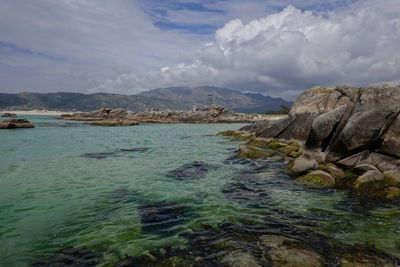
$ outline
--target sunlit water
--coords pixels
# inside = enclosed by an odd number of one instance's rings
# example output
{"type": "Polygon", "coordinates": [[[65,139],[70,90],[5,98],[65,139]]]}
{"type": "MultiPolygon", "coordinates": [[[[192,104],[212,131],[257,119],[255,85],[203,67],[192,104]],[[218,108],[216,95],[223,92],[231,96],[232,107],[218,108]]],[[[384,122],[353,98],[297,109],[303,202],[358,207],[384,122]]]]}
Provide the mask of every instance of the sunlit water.
{"type": "Polygon", "coordinates": [[[114,262],[125,255],[137,255],[152,249],[165,246],[185,246],[185,241],[178,234],[199,228],[203,224],[215,224],[225,221],[234,222],[241,219],[262,220],[263,215],[275,209],[285,210],[321,221],[315,231],[326,233],[340,241],[352,244],[367,242],[399,257],[400,209],[394,206],[361,206],[353,199],[348,198],[343,192],[308,190],[292,183],[291,178],[283,174],[283,163],[270,162],[267,169],[257,175],[265,182],[267,195],[261,205],[247,205],[222,193],[224,186],[240,179],[240,171],[251,169],[251,164],[238,164],[225,160],[233,155],[239,143],[214,134],[224,130],[240,128],[240,124],[201,125],[197,124],[147,124],[131,127],[120,127],[114,128],[85,126],[76,122],[58,121],[46,116],[25,116],[37,125],[35,129],[0,130],[0,266],[25,266],[38,260],[50,257],[62,247],[86,247],[102,255],[104,264],[114,262]],[[190,212],[181,224],[177,224],[166,233],[161,231],[143,231],[138,206],[154,201],[166,201],[188,205],[190,212]],[[168,172],[194,161],[201,161],[218,167],[208,171],[205,177],[192,180],[178,180],[167,176],[168,172]],[[103,158],[89,158],[81,156],[88,153],[106,153],[103,158]],[[149,148],[136,151],[122,151],[122,149],[149,148]]]}

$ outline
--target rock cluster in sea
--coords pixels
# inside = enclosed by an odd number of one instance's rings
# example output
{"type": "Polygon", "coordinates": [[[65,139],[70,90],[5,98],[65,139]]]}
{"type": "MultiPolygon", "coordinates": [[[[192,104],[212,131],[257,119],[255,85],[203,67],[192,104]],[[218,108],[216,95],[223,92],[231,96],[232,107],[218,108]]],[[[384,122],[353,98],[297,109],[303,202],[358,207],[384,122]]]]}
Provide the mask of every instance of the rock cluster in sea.
{"type": "Polygon", "coordinates": [[[291,109],[288,117],[275,121],[266,121],[256,122],[243,128],[239,131],[221,133],[243,140],[249,140],[247,144],[241,146],[239,154],[241,157],[254,158],[280,156],[288,162],[287,169],[288,173],[297,177],[297,181],[313,187],[349,188],[357,195],[391,201],[400,201],[400,87],[393,84],[382,84],[374,86],[362,87],[341,86],[331,87],[313,87],[301,94],[291,109]]]}
{"type": "Polygon", "coordinates": [[[4,113],[4,115],[3,113],[1,117],[14,117],[18,116],[14,113],[4,113]]]}
{"type": "Polygon", "coordinates": [[[7,119],[5,120],[0,122],[0,129],[9,129],[26,128],[34,128],[34,124],[33,124],[29,121],[25,119],[19,118],[13,118],[11,119],[7,119]]]}
{"type": "Polygon", "coordinates": [[[131,118],[127,117],[128,112],[123,109],[118,109],[104,108],[88,112],[82,112],[71,114],[63,114],[56,119],[70,120],[81,121],[93,121],[86,124],[97,126],[131,126],[136,125],[139,123],[131,118]]]}
{"type": "Polygon", "coordinates": [[[150,122],[175,122],[198,123],[229,123],[252,122],[260,120],[264,118],[262,115],[246,114],[233,112],[222,107],[218,106],[208,106],[204,107],[195,109],[197,110],[188,111],[166,110],[151,109],[146,111],[133,113],[131,114],[137,121],[150,122]]]}

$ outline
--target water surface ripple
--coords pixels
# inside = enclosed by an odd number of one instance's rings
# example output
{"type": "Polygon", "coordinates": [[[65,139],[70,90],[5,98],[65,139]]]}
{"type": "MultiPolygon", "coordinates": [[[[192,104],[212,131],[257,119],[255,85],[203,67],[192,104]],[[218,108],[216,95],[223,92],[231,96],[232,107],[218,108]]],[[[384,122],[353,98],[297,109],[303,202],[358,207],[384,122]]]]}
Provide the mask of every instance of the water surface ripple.
{"type": "Polygon", "coordinates": [[[296,225],[310,228],[318,232],[330,235],[337,240],[351,244],[368,242],[396,256],[400,256],[400,209],[393,206],[377,205],[350,198],[343,193],[330,190],[312,190],[293,184],[291,178],[283,174],[283,163],[270,161],[259,162],[239,161],[231,158],[239,144],[214,134],[224,130],[238,128],[243,125],[151,124],[119,128],[91,127],[73,122],[66,124],[46,116],[25,116],[37,125],[35,129],[0,130],[0,266],[25,266],[42,259],[50,257],[63,248],[86,248],[101,255],[103,264],[114,262],[125,255],[138,255],[146,251],[165,246],[184,247],[187,242],[181,234],[201,229],[204,225],[243,221],[264,222],[266,217],[278,220],[282,217],[296,225]],[[195,175],[198,167],[200,175],[195,175]]]}

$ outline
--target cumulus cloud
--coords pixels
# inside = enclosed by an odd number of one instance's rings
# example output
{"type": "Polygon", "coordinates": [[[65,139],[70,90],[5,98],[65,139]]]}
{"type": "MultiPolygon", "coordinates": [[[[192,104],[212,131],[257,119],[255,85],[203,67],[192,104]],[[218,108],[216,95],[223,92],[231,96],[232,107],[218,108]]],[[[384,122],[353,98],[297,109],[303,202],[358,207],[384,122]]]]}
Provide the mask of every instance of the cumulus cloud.
{"type": "Polygon", "coordinates": [[[293,100],[303,90],[314,85],[354,84],[361,85],[387,81],[400,81],[400,54],[398,49],[400,41],[400,29],[399,10],[391,7],[396,1],[380,1],[380,6],[367,1],[362,4],[357,3],[350,8],[327,13],[316,13],[305,11],[289,6],[279,12],[245,23],[238,19],[231,20],[216,32],[214,42],[203,46],[194,57],[193,63],[181,64],[165,67],[159,71],[141,73],[135,72],[121,75],[116,79],[109,80],[94,89],[94,90],[133,93],[158,87],[185,85],[191,86],[208,85],[225,86],[240,90],[256,91],[293,100]]]}

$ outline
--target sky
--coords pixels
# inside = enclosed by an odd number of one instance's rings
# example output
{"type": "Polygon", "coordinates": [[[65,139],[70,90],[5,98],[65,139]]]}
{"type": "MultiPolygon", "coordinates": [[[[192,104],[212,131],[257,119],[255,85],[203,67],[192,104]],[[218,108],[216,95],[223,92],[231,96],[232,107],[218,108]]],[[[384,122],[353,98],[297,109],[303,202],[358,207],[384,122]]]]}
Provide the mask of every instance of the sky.
{"type": "Polygon", "coordinates": [[[359,86],[384,82],[400,82],[400,6],[396,0],[255,0],[71,0],[1,0],[0,5],[0,93],[31,92],[54,92],[63,91],[87,93],[102,92],[132,94],[161,87],[213,85],[248,92],[258,92],[268,95],[293,100],[304,90],[315,85],[327,86],[341,84],[349,84],[359,86]]]}

